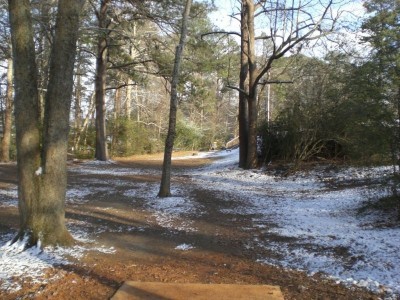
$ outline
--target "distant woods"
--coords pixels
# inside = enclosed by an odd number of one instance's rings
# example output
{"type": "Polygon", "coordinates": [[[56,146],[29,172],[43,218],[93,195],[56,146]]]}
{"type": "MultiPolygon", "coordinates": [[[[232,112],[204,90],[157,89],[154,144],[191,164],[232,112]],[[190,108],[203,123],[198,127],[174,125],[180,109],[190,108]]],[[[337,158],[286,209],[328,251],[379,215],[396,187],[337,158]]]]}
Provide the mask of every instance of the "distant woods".
{"type": "MultiPolygon", "coordinates": [[[[177,84],[177,99],[178,103],[174,149],[202,150],[225,147],[226,143],[239,136],[240,150],[240,167],[254,168],[274,160],[301,163],[302,161],[336,159],[369,163],[398,162],[400,139],[399,118],[400,114],[399,27],[399,8],[395,1],[379,0],[364,1],[364,6],[369,13],[363,20],[352,23],[345,16],[349,9],[345,5],[340,8],[330,1],[311,1],[304,5],[297,2],[240,0],[233,3],[231,20],[234,29],[216,28],[209,16],[213,9],[211,1],[194,1],[188,22],[187,43],[183,52],[180,79],[177,84]],[[345,29],[352,29],[348,39],[342,39],[345,29]],[[362,32],[363,39],[358,41],[353,37],[362,32]]],[[[75,60],[71,109],[69,117],[68,154],[74,157],[106,160],[111,157],[163,151],[168,130],[171,86],[175,49],[180,37],[180,23],[185,1],[142,1],[90,0],[82,8],[75,60]]],[[[14,88],[8,2],[3,0],[0,4],[1,15],[0,20],[0,59],[1,161],[16,160],[14,88]]],[[[56,27],[56,1],[32,1],[32,24],[37,71],[38,111],[40,126],[46,123],[45,99],[49,82],[50,58],[56,27]]]]}

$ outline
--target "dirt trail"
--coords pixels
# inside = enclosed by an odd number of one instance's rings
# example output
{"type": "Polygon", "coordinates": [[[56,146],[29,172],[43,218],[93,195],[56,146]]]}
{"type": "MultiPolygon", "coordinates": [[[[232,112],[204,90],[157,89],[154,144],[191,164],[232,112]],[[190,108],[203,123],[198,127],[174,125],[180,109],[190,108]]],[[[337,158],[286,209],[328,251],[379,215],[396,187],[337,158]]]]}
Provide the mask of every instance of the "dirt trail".
{"type": "MultiPolygon", "coordinates": [[[[46,277],[54,279],[48,284],[32,284],[27,281],[19,292],[9,293],[0,290],[0,299],[109,299],[124,280],[168,282],[260,284],[280,285],[286,299],[379,299],[374,294],[358,288],[349,289],[317,275],[310,277],[303,272],[289,271],[279,267],[263,265],[256,262],[257,258],[278,255],[248,244],[257,229],[244,230],[251,227],[252,215],[240,217],[235,215],[221,214],[222,210],[238,203],[229,199],[224,199],[224,195],[203,189],[187,171],[210,163],[210,159],[197,159],[174,161],[174,184],[185,187],[190,191],[190,196],[196,207],[187,207],[182,203],[183,214],[175,218],[165,214],[160,216],[154,213],[153,205],[160,205],[156,196],[149,204],[144,194],[155,191],[159,181],[161,161],[159,157],[150,156],[118,160],[111,164],[93,167],[93,172],[79,172],[80,163],[70,163],[69,190],[80,191],[87,190],[84,199],[77,197],[67,202],[67,211],[66,215],[69,226],[83,226],[88,236],[95,239],[96,244],[115,248],[115,253],[101,253],[97,251],[88,251],[82,259],[69,266],[60,266],[48,271],[46,277]]],[[[0,209],[0,234],[5,234],[16,230],[18,225],[18,214],[16,206],[0,209]]],[[[15,187],[16,181],[15,165],[0,165],[0,187],[4,189],[15,187]]]]}

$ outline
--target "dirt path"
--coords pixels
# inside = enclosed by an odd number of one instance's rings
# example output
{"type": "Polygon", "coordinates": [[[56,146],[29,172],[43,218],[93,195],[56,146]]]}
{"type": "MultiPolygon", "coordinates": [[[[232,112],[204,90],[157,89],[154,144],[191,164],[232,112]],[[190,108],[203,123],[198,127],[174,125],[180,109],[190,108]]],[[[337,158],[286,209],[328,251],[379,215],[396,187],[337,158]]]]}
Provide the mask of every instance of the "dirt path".
{"type": "MultiPolygon", "coordinates": [[[[198,159],[174,161],[174,192],[178,196],[183,192],[190,195],[192,205],[188,206],[181,198],[177,197],[165,201],[176,201],[182,210],[179,215],[170,215],[166,203],[154,196],[149,202],[147,194],[156,192],[158,186],[161,161],[157,156],[121,160],[105,165],[85,165],[85,173],[79,163],[70,163],[69,194],[67,205],[67,221],[72,232],[81,231],[98,245],[108,249],[113,246],[113,254],[88,250],[82,258],[67,266],[61,266],[48,270],[46,277],[51,278],[50,282],[37,284],[25,282],[22,289],[16,292],[0,291],[0,299],[109,299],[124,280],[168,282],[260,284],[280,285],[286,299],[379,299],[374,295],[358,288],[347,288],[318,275],[311,277],[302,272],[285,270],[279,267],[263,265],[256,262],[258,258],[270,255],[276,256],[280,253],[269,253],[248,242],[258,233],[257,228],[251,227],[252,215],[240,216],[221,212],[241,202],[225,197],[223,193],[212,192],[203,188],[187,171],[210,163],[209,159],[198,159]],[[162,213],[154,213],[161,208],[162,213]]],[[[0,209],[0,234],[14,233],[18,226],[18,214],[16,206],[7,206],[0,209]]],[[[15,165],[0,165],[0,188],[5,189],[16,188],[15,165]]]]}

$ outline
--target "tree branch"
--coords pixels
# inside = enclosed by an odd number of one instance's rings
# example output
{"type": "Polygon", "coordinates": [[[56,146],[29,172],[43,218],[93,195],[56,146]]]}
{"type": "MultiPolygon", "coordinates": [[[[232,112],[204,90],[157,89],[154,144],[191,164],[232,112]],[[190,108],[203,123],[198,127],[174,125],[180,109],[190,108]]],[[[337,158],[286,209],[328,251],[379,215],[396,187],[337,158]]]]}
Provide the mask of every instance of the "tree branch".
{"type": "Polygon", "coordinates": [[[205,33],[201,35],[201,37],[202,41],[204,37],[208,35],[217,34],[234,35],[236,35],[240,37],[241,35],[240,33],[232,31],[231,32],[227,31],[213,31],[215,32],[211,32],[205,33]]]}
{"type": "Polygon", "coordinates": [[[258,82],[259,85],[276,84],[292,84],[295,82],[291,80],[290,81],[280,80],[266,80],[268,81],[264,81],[258,82]]]}
{"type": "Polygon", "coordinates": [[[114,87],[109,87],[105,89],[106,91],[111,90],[116,90],[120,89],[124,87],[131,86],[136,86],[137,84],[138,83],[134,83],[132,84],[122,84],[118,86],[114,87]]]}
{"type": "Polygon", "coordinates": [[[244,95],[248,96],[248,93],[244,90],[237,87],[236,86],[226,85],[226,87],[240,92],[241,93],[246,94],[244,95]]]}
{"type": "Polygon", "coordinates": [[[149,63],[154,61],[152,60],[143,60],[145,61],[132,62],[124,64],[118,65],[114,65],[108,68],[109,69],[120,69],[126,67],[132,66],[133,65],[144,64],[149,63]]]}

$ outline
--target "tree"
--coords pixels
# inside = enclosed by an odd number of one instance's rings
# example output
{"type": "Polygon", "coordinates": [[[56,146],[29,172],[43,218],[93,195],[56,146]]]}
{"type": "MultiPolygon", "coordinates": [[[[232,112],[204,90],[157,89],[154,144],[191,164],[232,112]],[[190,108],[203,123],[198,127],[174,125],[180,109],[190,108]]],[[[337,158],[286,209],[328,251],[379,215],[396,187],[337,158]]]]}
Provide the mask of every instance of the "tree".
{"type": "Polygon", "coordinates": [[[390,151],[394,127],[393,119],[395,115],[379,85],[379,73],[374,61],[355,61],[353,56],[338,52],[330,52],[323,58],[311,58],[300,54],[281,59],[272,71],[272,77],[282,80],[293,79],[293,84],[272,87],[274,110],[273,121],[268,128],[264,127],[263,150],[268,162],[272,159],[283,159],[296,163],[295,168],[299,163],[313,159],[345,159],[369,164],[387,162],[390,158],[390,151]],[[283,73],[278,74],[279,66],[289,65],[283,73]]]}
{"type": "Polygon", "coordinates": [[[275,60],[279,59],[291,50],[324,36],[333,30],[340,12],[334,17],[332,7],[333,1],[322,2],[318,1],[310,1],[305,4],[291,1],[265,1],[241,0],[241,30],[240,34],[242,47],[241,71],[239,88],[232,87],[240,91],[239,108],[239,121],[240,147],[245,148],[241,150],[239,165],[249,169],[257,167],[258,160],[257,155],[257,118],[258,112],[257,107],[258,85],[263,84],[268,84],[268,79],[263,78],[271,69],[275,60]],[[256,50],[256,40],[269,41],[271,47],[259,57],[266,57],[263,62],[257,59],[256,50]],[[257,18],[261,18],[270,27],[262,34],[256,37],[255,24],[257,18]]]}
{"type": "Polygon", "coordinates": [[[99,32],[97,49],[96,64],[95,90],[96,112],[96,136],[95,159],[102,161],[107,161],[108,159],[107,139],[106,132],[106,113],[105,102],[106,80],[108,49],[108,40],[110,32],[109,29],[110,21],[108,17],[108,11],[111,0],[100,0],[100,7],[96,14],[98,20],[99,32]]]}
{"type": "Polygon", "coordinates": [[[8,20],[7,15],[7,6],[6,1],[0,1],[0,12],[2,16],[0,19],[1,32],[0,36],[1,42],[0,51],[0,55],[1,59],[7,61],[6,90],[4,99],[3,114],[2,122],[3,120],[3,135],[1,141],[0,161],[4,162],[8,162],[10,159],[10,149],[12,141],[11,139],[12,125],[13,94],[13,66],[11,44],[8,20]]]}
{"type": "MultiPolygon", "coordinates": [[[[211,20],[197,12],[200,8],[192,7],[195,17],[191,20],[189,30],[191,34],[187,39],[186,52],[192,55],[186,56],[182,63],[181,83],[179,87],[180,99],[178,121],[186,130],[180,132],[191,132],[192,143],[187,143],[185,148],[180,143],[179,148],[194,149],[209,149],[211,143],[216,142],[220,146],[224,146],[227,141],[231,139],[236,129],[237,119],[236,92],[230,89],[226,89],[224,85],[228,82],[237,80],[239,51],[238,44],[229,36],[222,37],[214,35],[205,40],[197,38],[203,33],[212,31],[211,20]]],[[[189,141],[188,136],[180,136],[178,131],[176,139],[189,141]]]]}
{"type": "Polygon", "coordinates": [[[400,126],[399,122],[400,118],[400,31],[400,6],[398,1],[386,0],[369,0],[364,3],[367,11],[373,15],[365,20],[362,27],[368,34],[365,38],[371,45],[373,49],[372,59],[377,63],[377,68],[380,74],[378,80],[382,94],[387,101],[393,105],[393,110],[397,112],[394,123],[397,130],[394,136],[393,149],[393,160],[397,161],[400,168],[400,126]]]}
{"type": "Polygon", "coordinates": [[[42,127],[40,119],[39,96],[37,82],[37,71],[30,2],[29,0],[9,0],[9,15],[10,19],[14,65],[15,93],[15,111],[18,179],[18,189],[20,220],[20,231],[13,241],[27,239],[26,248],[40,243],[44,245],[68,245],[74,242],[65,225],[65,214],[64,207],[67,179],[66,165],[69,125],[69,115],[73,84],[73,74],[80,13],[84,2],[83,0],[58,0],[58,6],[54,38],[51,51],[49,74],[49,80],[45,97],[45,104],[44,123],[42,127]]]}
{"type": "Polygon", "coordinates": [[[6,60],[8,61],[7,70],[7,86],[6,90],[4,120],[3,137],[1,143],[1,154],[0,161],[7,162],[10,160],[10,146],[11,138],[12,116],[12,109],[13,87],[13,62],[11,56],[6,60]]]}
{"type": "Polygon", "coordinates": [[[183,49],[185,44],[187,32],[187,24],[191,8],[192,0],[186,0],[184,11],[182,17],[182,21],[179,44],[177,46],[175,52],[175,58],[173,71],[172,75],[171,86],[170,111],[169,120],[169,127],[168,132],[165,143],[164,157],[161,182],[158,197],[167,197],[171,195],[170,188],[170,182],[171,164],[172,154],[175,136],[176,121],[178,101],[177,88],[179,77],[180,66],[182,57],[183,49]]]}

